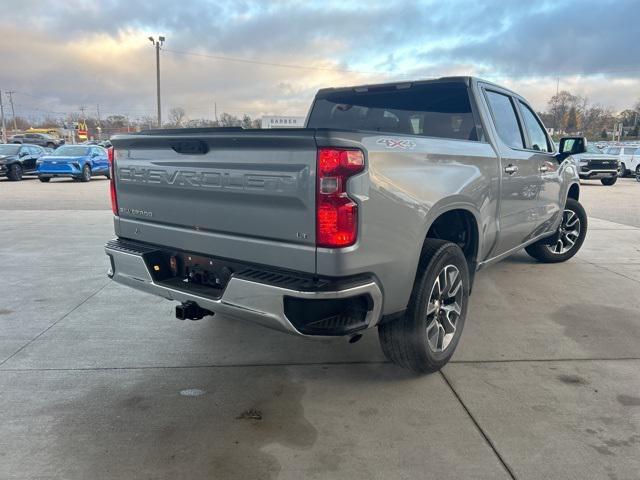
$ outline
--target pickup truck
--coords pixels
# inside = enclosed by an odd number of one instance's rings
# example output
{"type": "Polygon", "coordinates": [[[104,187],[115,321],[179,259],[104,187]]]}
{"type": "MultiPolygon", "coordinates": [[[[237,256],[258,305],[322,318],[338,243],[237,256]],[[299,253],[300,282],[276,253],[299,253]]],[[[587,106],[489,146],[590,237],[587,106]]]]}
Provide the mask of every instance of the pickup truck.
{"type": "Polygon", "coordinates": [[[474,77],[452,77],[433,80],[319,90],[303,128],[259,130],[227,129],[156,130],[113,137],[115,153],[111,166],[111,194],[116,238],[105,246],[110,262],[109,276],[116,282],[175,301],[177,318],[198,319],[215,313],[251,321],[289,333],[320,338],[343,336],[355,342],[364,330],[377,328],[383,353],[396,364],[421,373],[434,372],[446,364],[457,347],[466,318],[475,272],[522,249],[541,262],[563,262],[574,256],[584,242],[588,219],[579,202],[580,186],[575,164],[569,159],[559,161],[552,142],[531,106],[518,94],[474,77]]]}
{"type": "Polygon", "coordinates": [[[571,156],[578,171],[579,177],[586,180],[595,179],[599,179],[603,185],[610,186],[615,184],[619,175],[623,177],[624,171],[624,164],[620,164],[616,156],[604,153],[594,146],[588,143],[586,137],[564,137],[560,140],[559,149],[560,153],[559,158],[564,158],[571,156]]]}

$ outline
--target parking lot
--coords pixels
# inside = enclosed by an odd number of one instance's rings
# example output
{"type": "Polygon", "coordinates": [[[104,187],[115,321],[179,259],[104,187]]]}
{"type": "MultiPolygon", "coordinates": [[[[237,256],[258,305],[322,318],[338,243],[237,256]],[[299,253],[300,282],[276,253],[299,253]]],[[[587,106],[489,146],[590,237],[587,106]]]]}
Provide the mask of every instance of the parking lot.
{"type": "Polygon", "coordinates": [[[174,304],[109,282],[103,244],[113,236],[107,181],[100,177],[86,184],[57,179],[46,185],[32,179],[19,182],[0,181],[1,236],[0,317],[0,478],[66,479],[151,478],[299,479],[304,478],[393,479],[400,478],[477,479],[640,479],[640,217],[636,204],[640,183],[626,178],[609,188],[594,182],[583,182],[581,200],[590,216],[590,229],[581,252],[566,264],[543,265],[522,253],[478,273],[462,341],[451,363],[440,373],[420,378],[385,362],[375,332],[368,332],[360,342],[304,340],[224,317],[182,322],[173,317],[174,304]]]}

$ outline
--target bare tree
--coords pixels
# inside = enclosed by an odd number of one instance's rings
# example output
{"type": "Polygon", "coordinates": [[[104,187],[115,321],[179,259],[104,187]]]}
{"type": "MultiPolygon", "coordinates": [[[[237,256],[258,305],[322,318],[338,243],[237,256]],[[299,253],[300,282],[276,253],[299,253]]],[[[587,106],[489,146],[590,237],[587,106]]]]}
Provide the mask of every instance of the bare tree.
{"type": "Polygon", "coordinates": [[[175,107],[170,110],[168,119],[171,126],[182,127],[184,122],[186,121],[186,111],[181,107],[175,107]]]}

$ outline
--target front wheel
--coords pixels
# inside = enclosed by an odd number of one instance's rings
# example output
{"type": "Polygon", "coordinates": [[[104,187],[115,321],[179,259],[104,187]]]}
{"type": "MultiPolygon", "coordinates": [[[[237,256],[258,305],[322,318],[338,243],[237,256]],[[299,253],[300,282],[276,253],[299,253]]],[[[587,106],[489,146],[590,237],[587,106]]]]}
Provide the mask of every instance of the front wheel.
{"type": "Polygon", "coordinates": [[[625,177],[627,171],[625,163],[620,163],[620,172],[619,176],[621,177],[625,177]]]}
{"type": "Polygon", "coordinates": [[[581,204],[575,199],[568,198],[562,216],[561,223],[557,231],[551,240],[544,239],[525,248],[526,252],[535,259],[545,263],[554,263],[563,262],[573,257],[579,250],[584,241],[587,231],[587,216],[585,211],[581,204]]]}
{"type": "Polygon", "coordinates": [[[615,184],[617,180],[618,177],[616,176],[614,177],[602,178],[601,181],[602,184],[606,186],[610,186],[615,184]]]}
{"type": "Polygon", "coordinates": [[[421,373],[430,373],[440,370],[449,360],[457,347],[465,322],[470,284],[466,258],[458,245],[443,240],[427,239],[423,248],[414,286],[406,313],[401,318],[379,325],[379,337],[382,349],[387,359],[400,366],[421,373]]]}
{"type": "Polygon", "coordinates": [[[51,177],[49,177],[39,176],[38,178],[40,182],[46,183],[50,181],[51,179],[51,177]]]}
{"type": "Polygon", "coordinates": [[[83,182],[89,182],[91,179],[91,167],[87,164],[85,164],[82,170],[81,176],[80,177],[80,181],[83,182]]]}

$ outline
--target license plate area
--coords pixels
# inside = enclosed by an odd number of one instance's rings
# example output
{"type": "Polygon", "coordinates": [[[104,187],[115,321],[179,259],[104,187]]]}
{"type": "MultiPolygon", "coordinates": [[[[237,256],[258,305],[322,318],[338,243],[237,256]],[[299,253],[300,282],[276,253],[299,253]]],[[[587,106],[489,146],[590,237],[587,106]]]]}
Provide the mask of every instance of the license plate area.
{"type": "Polygon", "coordinates": [[[155,251],[145,255],[145,261],[155,283],[187,292],[202,294],[218,299],[222,294],[237,267],[232,263],[209,257],[176,251],[155,251]]]}

